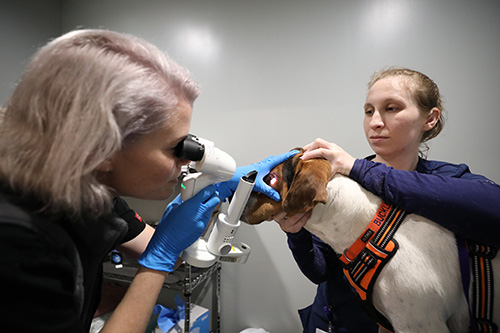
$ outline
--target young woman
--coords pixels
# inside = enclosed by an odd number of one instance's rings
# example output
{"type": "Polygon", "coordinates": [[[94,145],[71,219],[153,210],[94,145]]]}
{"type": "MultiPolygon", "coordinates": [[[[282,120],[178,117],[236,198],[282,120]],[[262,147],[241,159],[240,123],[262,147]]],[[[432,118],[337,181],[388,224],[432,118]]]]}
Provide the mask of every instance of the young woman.
{"type": "MultiPolygon", "coordinates": [[[[4,331],[63,332],[87,332],[100,299],[103,258],[115,247],[140,260],[141,267],[122,301],[101,332],[144,332],[147,323],[166,275],[173,270],[179,254],[203,233],[215,207],[234,190],[240,177],[252,168],[263,175],[291,155],[287,154],[269,158],[255,165],[238,168],[233,180],[203,189],[192,198],[183,202],[178,197],[168,206],[156,230],[142,222],[120,197],[124,195],[151,200],[165,200],[172,194],[182,166],[190,162],[175,156],[175,148],[189,133],[193,102],[200,92],[187,71],[150,43],[132,36],[101,30],[81,30],[68,33],[50,42],[36,53],[6,106],[0,110],[0,308],[0,322],[4,331]]],[[[279,200],[279,195],[258,178],[255,189],[279,200]]]]}
{"type": "MultiPolygon", "coordinates": [[[[409,212],[418,214],[430,219],[454,232],[461,247],[464,240],[471,240],[497,248],[500,244],[500,187],[485,177],[470,173],[468,165],[426,160],[421,149],[426,142],[439,134],[444,124],[442,103],[438,87],[429,77],[417,71],[401,68],[390,68],[375,73],[371,79],[364,107],[365,115],[363,125],[366,137],[375,154],[364,159],[356,159],[336,144],[319,139],[306,146],[303,159],[327,158],[332,164],[332,175],[338,173],[349,177],[388,203],[396,205],[409,212]]],[[[326,284],[327,296],[320,297],[333,304],[333,317],[339,317],[339,312],[344,310],[346,303],[336,302],[340,295],[345,295],[345,288],[349,288],[348,284],[339,281],[340,262],[332,259],[336,256],[326,249],[303,228],[308,216],[295,216],[285,220],[285,213],[280,213],[274,218],[288,234],[289,244],[303,272],[313,281],[326,284]]],[[[353,305],[346,313],[352,313],[357,308],[353,305]]]]}

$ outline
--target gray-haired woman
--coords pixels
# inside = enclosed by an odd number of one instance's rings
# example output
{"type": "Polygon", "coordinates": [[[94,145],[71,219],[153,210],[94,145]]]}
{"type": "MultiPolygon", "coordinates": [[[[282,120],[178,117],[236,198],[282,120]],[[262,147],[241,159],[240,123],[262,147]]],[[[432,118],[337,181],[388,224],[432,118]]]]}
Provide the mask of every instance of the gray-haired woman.
{"type": "MultiPolygon", "coordinates": [[[[140,260],[141,267],[122,301],[101,332],[144,332],[155,302],[166,275],[173,270],[179,254],[202,234],[215,207],[236,188],[238,177],[247,167],[238,168],[233,181],[205,188],[186,202],[176,199],[169,205],[156,230],[142,222],[119,196],[124,195],[143,199],[164,200],[172,194],[182,167],[190,161],[176,157],[175,148],[189,133],[193,102],[199,94],[199,88],[186,70],[150,43],[136,37],[103,30],[81,30],[68,33],[50,42],[36,53],[8,102],[0,112],[0,269],[0,320],[5,331],[82,332],[88,330],[99,301],[102,276],[102,259],[115,247],[140,260]]],[[[264,175],[291,154],[283,154],[252,166],[264,175]]],[[[255,189],[275,197],[275,191],[260,181],[255,189]]]]}

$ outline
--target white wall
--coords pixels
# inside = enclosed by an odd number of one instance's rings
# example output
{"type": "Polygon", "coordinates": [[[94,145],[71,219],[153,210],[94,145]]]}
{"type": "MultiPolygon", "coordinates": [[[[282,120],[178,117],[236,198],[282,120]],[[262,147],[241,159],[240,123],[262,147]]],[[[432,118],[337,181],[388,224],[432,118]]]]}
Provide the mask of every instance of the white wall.
{"type": "MultiPolygon", "coordinates": [[[[354,156],[363,157],[370,153],[361,126],[367,80],[376,69],[391,65],[407,66],[424,72],[436,80],[442,90],[449,115],[446,129],[431,145],[430,158],[468,164],[473,171],[500,182],[500,141],[498,101],[500,82],[500,2],[496,0],[444,0],[440,1],[380,0],[293,1],[289,0],[218,1],[208,0],[199,1],[66,0],[63,7],[63,32],[81,26],[88,28],[102,27],[135,34],[152,41],[189,68],[200,83],[204,92],[195,105],[192,132],[212,140],[235,158],[240,166],[308,143],[318,136],[338,143],[354,156]]],[[[289,253],[284,235],[273,222],[256,227],[243,226],[236,237],[253,247],[249,262],[244,265],[224,264],[222,272],[222,333],[233,333],[247,327],[263,327],[272,332],[301,332],[296,310],[311,303],[316,288],[302,276],[289,253]]],[[[141,202],[140,212],[146,216],[150,210],[157,214],[158,205],[141,202]]],[[[1,50],[0,66],[13,59],[5,59],[1,50]]]]}
{"type": "Polygon", "coordinates": [[[4,105],[11,93],[23,70],[29,58],[39,47],[47,42],[49,38],[57,36],[61,31],[61,10],[62,12],[61,0],[46,0],[42,1],[34,0],[1,0],[0,5],[0,105],[4,105]]]}

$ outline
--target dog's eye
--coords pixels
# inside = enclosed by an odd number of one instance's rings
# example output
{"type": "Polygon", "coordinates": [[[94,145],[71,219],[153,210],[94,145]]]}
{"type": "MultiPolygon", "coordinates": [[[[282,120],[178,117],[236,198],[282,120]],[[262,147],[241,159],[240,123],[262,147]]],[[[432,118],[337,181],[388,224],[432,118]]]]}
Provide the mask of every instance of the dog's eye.
{"type": "Polygon", "coordinates": [[[273,187],[277,184],[278,178],[279,177],[275,174],[271,173],[264,177],[263,181],[270,186],[273,187]]]}

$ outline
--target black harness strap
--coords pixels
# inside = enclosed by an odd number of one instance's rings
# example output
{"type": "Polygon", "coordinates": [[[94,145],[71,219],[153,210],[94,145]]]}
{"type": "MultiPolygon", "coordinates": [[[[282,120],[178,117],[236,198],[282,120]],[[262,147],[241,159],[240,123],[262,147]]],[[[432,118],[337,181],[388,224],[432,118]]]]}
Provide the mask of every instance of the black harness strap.
{"type": "Polygon", "coordinates": [[[494,333],[498,332],[498,327],[493,321],[493,307],[494,281],[493,270],[491,260],[496,257],[497,252],[496,248],[483,245],[470,241],[466,241],[467,249],[469,253],[471,265],[472,287],[472,291],[470,299],[472,316],[474,316],[477,330],[481,333],[494,333]]]}

